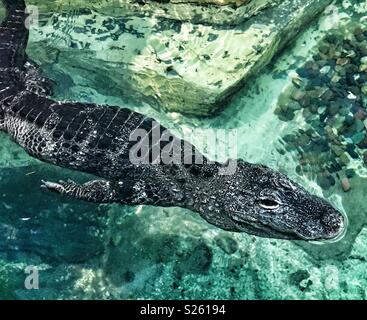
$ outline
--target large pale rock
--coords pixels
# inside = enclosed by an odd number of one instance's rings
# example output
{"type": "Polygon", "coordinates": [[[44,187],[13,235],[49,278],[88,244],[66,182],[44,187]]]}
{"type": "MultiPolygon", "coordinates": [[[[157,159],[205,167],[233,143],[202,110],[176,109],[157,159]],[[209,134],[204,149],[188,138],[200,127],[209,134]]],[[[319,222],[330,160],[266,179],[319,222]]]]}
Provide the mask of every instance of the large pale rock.
{"type": "Polygon", "coordinates": [[[31,39],[28,49],[30,57],[39,62],[49,75],[63,78],[58,83],[64,86],[61,91],[67,96],[67,87],[74,84],[92,88],[105,88],[108,94],[133,97],[147,102],[165,110],[200,115],[209,115],[224,107],[228,98],[266,65],[302,28],[330,3],[330,0],[286,0],[277,6],[263,11],[243,24],[230,28],[199,25],[155,17],[124,16],[119,18],[106,17],[87,10],[77,16],[66,14],[43,19],[38,27],[32,27],[31,39]]]}
{"type": "Polygon", "coordinates": [[[133,0],[122,0],[120,2],[122,8],[135,14],[141,14],[142,12],[155,15],[155,16],[162,17],[195,23],[226,25],[235,25],[240,23],[259,12],[268,6],[275,5],[280,1],[276,0],[263,0],[237,1],[205,0],[183,1],[179,0],[163,1],[147,1],[142,4],[140,4],[133,0]]]}
{"type": "Polygon", "coordinates": [[[168,1],[159,1],[162,2],[169,2],[174,4],[177,3],[186,3],[188,2],[200,4],[206,4],[225,5],[230,5],[228,4],[239,6],[246,4],[254,0],[193,0],[189,1],[185,0],[170,0],[168,1]]]}
{"type": "Polygon", "coordinates": [[[130,15],[151,16],[161,17],[194,23],[226,25],[235,25],[258,13],[263,9],[270,6],[277,5],[280,0],[193,0],[189,1],[185,0],[156,1],[150,0],[146,1],[126,0],[92,0],[87,3],[82,0],[78,0],[70,2],[53,0],[49,1],[37,0],[32,0],[28,2],[38,6],[43,10],[50,10],[54,11],[67,10],[87,7],[115,17],[130,15]]]}

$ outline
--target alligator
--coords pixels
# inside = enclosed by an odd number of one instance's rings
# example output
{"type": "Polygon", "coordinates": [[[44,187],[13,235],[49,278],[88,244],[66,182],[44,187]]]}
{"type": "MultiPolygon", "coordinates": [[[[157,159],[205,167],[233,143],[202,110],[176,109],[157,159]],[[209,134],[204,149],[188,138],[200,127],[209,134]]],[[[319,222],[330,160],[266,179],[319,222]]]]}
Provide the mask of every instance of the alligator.
{"type": "Polygon", "coordinates": [[[54,165],[95,175],[95,179],[84,184],[69,180],[56,182],[42,181],[42,187],[65,196],[96,203],[117,203],[125,205],[148,205],[164,207],[182,207],[197,213],[210,224],[227,231],[242,232],[263,237],[294,240],[324,240],[338,238],[345,226],[345,216],[324,199],[313,194],[283,174],[264,165],[250,163],[241,159],[229,160],[225,163],[210,161],[188,142],[178,138],[153,119],[123,107],[66,101],[52,100],[52,82],[43,76],[41,69],[27,57],[26,50],[29,32],[27,25],[28,16],[24,0],[2,0],[7,10],[6,18],[0,25],[0,130],[6,133],[33,157],[54,165]],[[224,174],[230,164],[234,165],[232,174],[224,174]],[[154,133],[158,127],[162,133],[157,140],[154,133]]]}

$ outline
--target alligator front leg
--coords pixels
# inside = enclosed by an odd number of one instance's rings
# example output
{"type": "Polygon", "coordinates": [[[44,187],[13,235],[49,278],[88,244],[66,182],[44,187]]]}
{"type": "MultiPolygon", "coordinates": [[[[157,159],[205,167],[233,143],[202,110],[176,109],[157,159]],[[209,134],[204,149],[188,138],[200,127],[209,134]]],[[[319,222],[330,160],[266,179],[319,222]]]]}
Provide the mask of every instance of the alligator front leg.
{"type": "Polygon", "coordinates": [[[96,180],[92,181],[82,184],[78,184],[71,180],[66,181],[68,182],[60,181],[57,183],[46,181],[42,181],[43,185],[41,187],[45,188],[49,190],[72,198],[86,201],[90,202],[101,203],[110,203],[115,201],[116,191],[113,182],[108,181],[104,180],[96,180]]]}

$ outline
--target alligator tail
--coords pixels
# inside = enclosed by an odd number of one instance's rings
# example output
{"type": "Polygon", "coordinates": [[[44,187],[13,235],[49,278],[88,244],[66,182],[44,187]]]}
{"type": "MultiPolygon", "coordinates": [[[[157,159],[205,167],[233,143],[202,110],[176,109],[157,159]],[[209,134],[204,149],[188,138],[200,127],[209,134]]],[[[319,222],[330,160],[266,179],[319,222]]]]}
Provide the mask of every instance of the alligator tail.
{"type": "Polygon", "coordinates": [[[23,66],[26,58],[25,50],[27,45],[29,32],[26,25],[27,19],[26,5],[24,0],[1,0],[4,4],[7,12],[5,20],[0,24],[0,68],[6,68],[19,67],[23,66]]]}

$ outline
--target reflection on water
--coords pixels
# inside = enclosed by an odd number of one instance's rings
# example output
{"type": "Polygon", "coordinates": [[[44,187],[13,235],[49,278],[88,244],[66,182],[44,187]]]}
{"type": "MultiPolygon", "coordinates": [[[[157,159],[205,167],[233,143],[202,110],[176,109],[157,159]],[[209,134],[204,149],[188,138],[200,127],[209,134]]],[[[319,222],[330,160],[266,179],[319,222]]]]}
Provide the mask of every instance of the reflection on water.
{"type": "MultiPolygon", "coordinates": [[[[365,193],[366,87],[366,50],[367,36],[362,13],[353,12],[351,8],[333,7],[320,23],[307,29],[294,46],[286,50],[276,61],[237,95],[220,115],[208,119],[188,118],[175,113],[166,113],[150,106],[148,100],[141,104],[139,96],[129,97],[131,73],[123,68],[120,78],[104,81],[100,75],[113,69],[123,42],[127,53],[131,41],[142,50],[151,49],[142,35],[123,32],[132,22],[123,18],[108,22],[100,15],[93,13],[95,20],[87,22],[91,13],[75,12],[59,15],[44,15],[40,27],[50,33],[33,32],[28,55],[39,59],[46,74],[56,80],[55,97],[125,106],[152,116],[181,136],[192,129],[235,129],[239,138],[238,155],[247,161],[263,163],[284,172],[313,192],[323,195],[348,215],[348,229],[342,240],[334,243],[305,243],[256,238],[252,236],[225,232],[209,225],[194,213],[176,208],[132,207],[96,205],[71,201],[43,191],[38,187],[41,179],[57,180],[72,176],[79,181],[87,178],[83,175],[40,163],[28,156],[1,133],[0,188],[0,298],[190,298],[255,299],[366,298],[365,279],[367,244],[365,193]],[[40,267],[41,287],[36,293],[23,290],[24,267],[31,264],[40,267]],[[73,31],[84,35],[83,42],[75,43],[69,36],[73,31]],[[65,42],[71,49],[63,52],[53,42],[65,42]],[[42,50],[36,46],[46,43],[50,46],[44,55],[37,56],[42,50]],[[125,39],[114,44],[113,35],[125,39]],[[101,42],[95,41],[95,33],[105,40],[101,42]],[[101,57],[101,65],[90,63],[101,57]],[[345,26],[338,31],[332,30],[336,26],[345,26]],[[51,38],[52,42],[43,41],[46,36],[51,38]]],[[[209,147],[203,151],[213,158],[218,158],[216,152],[209,147]]],[[[199,144],[201,136],[197,134],[190,136],[191,143],[199,144]]],[[[159,59],[167,59],[162,43],[159,59]]],[[[149,29],[151,25],[139,27],[149,29]]]]}

